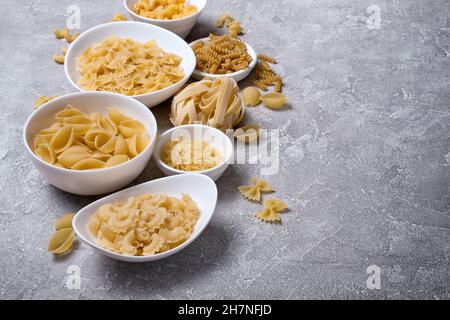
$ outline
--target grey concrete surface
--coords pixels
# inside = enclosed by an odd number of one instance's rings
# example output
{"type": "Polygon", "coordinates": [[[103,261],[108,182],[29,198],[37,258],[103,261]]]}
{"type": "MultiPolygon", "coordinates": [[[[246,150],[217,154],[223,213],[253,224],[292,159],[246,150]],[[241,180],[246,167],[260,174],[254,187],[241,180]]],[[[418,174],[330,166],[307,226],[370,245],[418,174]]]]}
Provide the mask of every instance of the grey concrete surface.
{"type": "MultiPolygon", "coordinates": [[[[185,299],[245,298],[284,299],[319,298],[356,299],[450,299],[450,38],[449,1],[365,0],[295,0],[211,1],[190,38],[194,39],[213,31],[214,18],[225,11],[240,19],[246,32],[244,37],[257,51],[275,56],[281,63],[276,67],[286,80],[285,92],[292,103],[287,110],[277,112],[260,107],[248,111],[248,122],[257,122],[268,128],[281,129],[281,160],[279,173],[268,178],[278,191],[275,195],[286,200],[291,208],[280,225],[263,224],[252,216],[259,207],[242,199],[235,188],[259,173],[260,165],[237,165],[230,168],[218,183],[220,198],[215,216],[201,237],[180,254],[156,263],[133,265],[104,258],[80,242],[67,257],[56,258],[45,251],[55,218],[67,211],[77,210],[97,198],[71,195],[55,189],[40,176],[27,157],[22,142],[22,127],[33,109],[32,101],[40,95],[62,94],[75,91],[64,77],[63,67],[54,63],[51,57],[62,45],[51,33],[52,28],[65,26],[67,6],[75,4],[82,8],[81,30],[109,20],[115,12],[123,12],[122,1],[102,0],[23,1],[5,0],[1,2],[0,39],[0,159],[0,298],[13,299],[185,299]],[[77,264],[81,271],[81,289],[72,291],[65,287],[67,267],[77,264]],[[366,267],[377,264],[381,269],[381,290],[368,290],[366,267]],[[367,7],[377,4],[381,13],[380,29],[369,30],[367,7]]],[[[154,164],[150,162],[135,184],[162,176],[154,164]]],[[[153,109],[162,129],[170,127],[166,104],[153,109]]]]}

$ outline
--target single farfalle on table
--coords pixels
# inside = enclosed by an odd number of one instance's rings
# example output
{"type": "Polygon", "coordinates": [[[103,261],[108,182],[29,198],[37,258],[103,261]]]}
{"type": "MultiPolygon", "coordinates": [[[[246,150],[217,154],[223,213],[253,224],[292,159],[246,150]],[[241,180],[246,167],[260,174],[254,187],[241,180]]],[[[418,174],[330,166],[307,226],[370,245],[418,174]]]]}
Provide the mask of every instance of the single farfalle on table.
{"type": "Polygon", "coordinates": [[[234,79],[226,77],[221,77],[214,80],[206,79],[189,85],[177,95],[173,99],[171,107],[170,120],[175,126],[179,126],[189,124],[202,124],[211,126],[224,131],[232,128],[241,122],[244,116],[245,107],[239,92],[239,87],[234,79]]]}
{"type": "Polygon", "coordinates": [[[268,181],[255,177],[252,178],[252,183],[251,185],[241,186],[240,185],[239,190],[242,196],[251,201],[260,202],[261,200],[261,193],[267,193],[274,192],[274,190],[268,181]]]}
{"type": "Polygon", "coordinates": [[[96,236],[98,244],[106,249],[120,254],[136,256],[152,255],[167,251],[180,245],[190,238],[199,217],[199,211],[197,205],[189,195],[183,194],[181,198],[170,197],[164,194],[146,194],[135,197],[129,197],[125,203],[104,204],[89,218],[88,229],[96,236]]]}
{"type": "Polygon", "coordinates": [[[280,213],[281,213],[288,209],[288,205],[283,201],[278,199],[268,199],[264,200],[264,206],[263,210],[256,213],[256,217],[257,217],[263,221],[268,222],[280,222],[281,220],[280,213]]]}

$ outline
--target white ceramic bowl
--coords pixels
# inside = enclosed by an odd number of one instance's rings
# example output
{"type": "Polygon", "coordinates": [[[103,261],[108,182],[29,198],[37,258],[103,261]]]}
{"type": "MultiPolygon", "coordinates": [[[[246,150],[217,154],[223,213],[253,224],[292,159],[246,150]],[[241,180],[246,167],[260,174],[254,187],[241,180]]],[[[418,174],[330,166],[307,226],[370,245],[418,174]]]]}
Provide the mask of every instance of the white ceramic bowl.
{"type": "Polygon", "coordinates": [[[75,88],[80,91],[86,91],[77,84],[80,78],[77,63],[77,59],[85,49],[97,43],[101,42],[110,36],[114,35],[124,38],[130,38],[142,42],[146,42],[153,39],[156,40],[158,46],[167,52],[177,54],[183,58],[181,66],[185,75],[183,79],[172,85],[161,90],[145,94],[132,96],[149,107],[157,105],[171,97],[180,90],[190,77],[195,68],[196,62],[195,54],[186,42],[175,34],[157,26],[139,22],[127,22],[114,22],[98,25],[81,34],[70,46],[66,55],[65,62],[65,72],[68,79],[75,88]]]}
{"type": "Polygon", "coordinates": [[[217,201],[217,188],[214,182],[209,178],[203,175],[195,174],[186,174],[154,180],[146,183],[129,188],[101,199],[87,206],[79,211],[75,216],[73,223],[73,227],[76,234],[80,239],[101,253],[109,257],[128,262],[147,262],[154,261],[166,258],[178,252],[186,247],[194,241],[203,231],[210,221],[215,209],[217,201]],[[182,193],[189,194],[196,203],[199,209],[200,213],[199,219],[190,238],[185,242],[179,246],[169,251],[149,256],[132,256],[124,255],[112,252],[97,245],[95,236],[88,229],[88,222],[91,215],[102,205],[119,201],[126,201],[129,197],[140,195],[147,193],[161,193],[180,198],[182,193]]]}
{"type": "Polygon", "coordinates": [[[105,92],[86,92],[69,94],[50,101],[33,112],[28,119],[24,127],[23,136],[26,149],[33,163],[44,178],[54,186],[68,192],[80,195],[98,195],[115,191],[131,182],[143,171],[152,155],[156,143],[157,129],[157,123],[151,111],[137,100],[122,95],[105,92]],[[69,104],[87,113],[98,112],[107,115],[106,107],[115,107],[125,114],[142,122],[146,128],[151,142],[142,153],[125,163],[110,168],[80,171],[60,168],[47,163],[39,158],[32,149],[34,135],[40,130],[45,128],[54,123],[54,114],[69,104]]]}
{"type": "Polygon", "coordinates": [[[124,0],[124,5],[129,14],[131,15],[134,20],[147,23],[161,27],[170,31],[174,33],[183,38],[187,37],[187,35],[191,32],[207,3],[207,0],[188,0],[186,1],[188,5],[193,5],[197,6],[198,10],[195,14],[181,19],[173,20],[161,20],[146,18],[137,14],[134,10],[134,5],[138,0],[124,0]]]}
{"type": "MultiPolygon", "coordinates": [[[[206,77],[212,79],[216,79],[224,76],[233,78],[237,82],[238,82],[244,79],[249,75],[256,65],[257,61],[257,55],[255,51],[249,44],[245,43],[247,47],[247,51],[252,58],[252,61],[246,69],[238,71],[233,73],[225,74],[211,74],[203,72],[197,69],[194,70],[192,77],[197,80],[201,80],[206,77]]],[[[204,39],[199,39],[190,43],[190,45],[192,48],[194,44],[200,41],[207,42],[209,41],[209,38],[202,38],[204,39]]]]}
{"type": "Polygon", "coordinates": [[[174,175],[188,173],[190,172],[175,169],[169,166],[162,161],[160,157],[161,152],[164,146],[173,139],[174,141],[179,137],[189,138],[195,141],[202,140],[215,147],[215,149],[219,151],[223,157],[223,161],[215,167],[208,170],[195,172],[197,173],[206,175],[215,181],[219,179],[232,161],[233,157],[233,145],[230,139],[226,134],[219,130],[209,126],[193,124],[175,127],[167,131],[159,137],[154,155],[157,165],[165,175],[174,175]]]}

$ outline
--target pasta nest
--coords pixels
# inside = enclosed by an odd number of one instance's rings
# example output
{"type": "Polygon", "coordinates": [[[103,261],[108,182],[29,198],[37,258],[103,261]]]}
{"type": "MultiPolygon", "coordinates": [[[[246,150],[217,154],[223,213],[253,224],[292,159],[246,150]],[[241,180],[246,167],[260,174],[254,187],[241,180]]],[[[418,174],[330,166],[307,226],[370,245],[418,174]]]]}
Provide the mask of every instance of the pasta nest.
{"type": "Polygon", "coordinates": [[[202,124],[214,127],[220,130],[224,131],[232,128],[241,122],[244,116],[245,108],[243,101],[239,93],[239,89],[236,81],[231,78],[226,77],[222,77],[214,80],[207,79],[191,84],[174,97],[171,107],[170,121],[176,126],[191,124],[202,124]]]}

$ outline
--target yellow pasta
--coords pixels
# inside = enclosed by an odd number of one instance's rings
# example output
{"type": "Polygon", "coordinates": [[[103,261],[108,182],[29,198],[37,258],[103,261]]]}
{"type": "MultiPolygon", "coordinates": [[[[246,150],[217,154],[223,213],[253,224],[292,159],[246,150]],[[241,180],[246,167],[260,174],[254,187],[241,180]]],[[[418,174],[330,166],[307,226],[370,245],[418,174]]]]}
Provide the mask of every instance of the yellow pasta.
{"type": "Polygon", "coordinates": [[[247,125],[238,129],[234,131],[234,137],[238,140],[247,143],[257,140],[259,136],[260,126],[256,124],[252,124],[254,125],[247,125]]]}
{"type": "Polygon", "coordinates": [[[60,55],[56,54],[52,56],[54,57],[53,58],[56,63],[60,64],[64,64],[65,60],[65,55],[60,55]]]}
{"type": "Polygon", "coordinates": [[[102,42],[86,49],[78,59],[78,67],[81,77],[79,81],[80,86],[86,90],[96,91],[107,91],[119,93],[130,96],[143,94],[160,90],[165,88],[183,79],[184,75],[183,71],[181,67],[182,58],[177,55],[165,52],[158,46],[154,40],[143,43],[130,39],[124,39],[112,36],[102,42]]]}
{"type": "Polygon", "coordinates": [[[175,169],[185,171],[201,171],[210,169],[220,164],[223,160],[222,155],[214,148],[205,141],[200,141],[186,140],[180,137],[180,139],[168,142],[163,148],[160,155],[162,161],[169,166],[175,169]]]}
{"type": "Polygon", "coordinates": [[[69,43],[73,42],[80,34],[80,32],[75,32],[74,34],[70,34],[70,30],[68,28],[64,28],[62,31],[59,29],[54,29],[53,32],[57,39],[64,39],[69,43]]]}
{"type": "Polygon", "coordinates": [[[55,228],[57,231],[63,229],[68,228],[72,228],[72,221],[75,215],[74,213],[68,213],[64,215],[56,220],[55,224],[55,228]]]}
{"type": "Polygon", "coordinates": [[[266,107],[273,109],[280,109],[284,107],[286,105],[287,101],[287,97],[279,93],[273,92],[275,93],[269,93],[263,96],[261,99],[266,107]]]}
{"type": "Polygon", "coordinates": [[[243,90],[242,96],[245,105],[253,107],[257,105],[261,102],[261,94],[260,90],[256,87],[248,87],[243,90]]]}
{"type": "Polygon", "coordinates": [[[114,15],[111,21],[114,22],[124,21],[128,21],[128,20],[125,14],[122,13],[118,13],[114,15]]]}
{"type": "Polygon", "coordinates": [[[242,33],[243,33],[242,28],[239,21],[235,19],[231,16],[228,14],[224,14],[220,16],[219,17],[215,22],[215,26],[219,28],[224,28],[222,27],[226,26],[230,35],[230,36],[235,37],[242,33]]]}
{"type": "Polygon", "coordinates": [[[253,58],[249,55],[246,44],[240,40],[229,35],[219,36],[210,34],[208,42],[198,41],[193,47],[193,49],[197,59],[197,69],[204,72],[212,74],[227,74],[247,69],[253,58]]]}
{"type": "Polygon", "coordinates": [[[123,255],[142,256],[153,255],[167,251],[180,245],[188,240],[199,217],[199,211],[197,205],[188,195],[184,194],[181,199],[161,194],[146,194],[136,197],[129,197],[125,203],[104,204],[89,218],[88,229],[96,236],[98,244],[106,249],[123,255]]]}
{"type": "Polygon", "coordinates": [[[253,201],[257,202],[261,201],[261,193],[269,193],[274,191],[270,184],[265,180],[255,177],[252,178],[252,183],[251,185],[241,186],[240,185],[239,190],[242,196],[251,201],[253,201]]]}
{"type": "Polygon", "coordinates": [[[142,123],[123,114],[115,108],[108,108],[108,117],[99,113],[87,114],[72,106],[68,106],[55,114],[55,122],[49,127],[41,130],[35,135],[33,143],[35,154],[46,162],[62,168],[77,170],[88,170],[106,168],[122,164],[142,153],[151,141],[146,133],[146,129],[142,123]]]}
{"type": "Polygon", "coordinates": [[[263,221],[268,222],[277,222],[281,221],[280,213],[288,209],[288,206],[284,201],[276,199],[266,199],[264,202],[264,206],[263,210],[256,213],[256,217],[257,217],[263,221]]]}
{"type": "Polygon", "coordinates": [[[171,122],[176,126],[199,123],[217,128],[224,131],[233,127],[240,123],[244,116],[245,108],[241,97],[238,92],[239,88],[235,80],[227,77],[222,77],[215,80],[206,79],[191,84],[173,98],[170,117],[171,122]]]}
{"type": "Polygon", "coordinates": [[[59,96],[40,96],[39,98],[34,101],[33,105],[36,110],[38,108],[50,101],[58,97],[59,96]]]}
{"type": "Polygon", "coordinates": [[[187,5],[185,0],[139,0],[134,4],[134,9],[137,14],[146,18],[154,19],[159,20],[174,20],[179,19],[190,16],[196,13],[199,9],[194,5],[187,5]]]}
{"type": "Polygon", "coordinates": [[[71,248],[75,240],[75,236],[74,232],[72,228],[65,228],[59,230],[54,233],[49,242],[48,247],[48,251],[55,254],[63,254],[68,252],[71,248]]]}
{"type": "Polygon", "coordinates": [[[262,54],[257,54],[258,60],[259,60],[254,70],[255,78],[253,82],[255,86],[264,91],[268,89],[269,86],[274,86],[274,91],[277,93],[281,93],[283,84],[283,80],[281,76],[277,74],[276,70],[273,70],[270,64],[275,64],[278,62],[273,58],[262,54]]]}

